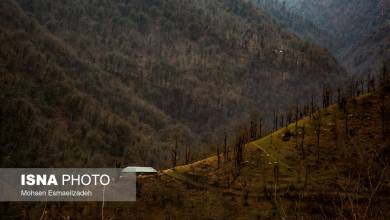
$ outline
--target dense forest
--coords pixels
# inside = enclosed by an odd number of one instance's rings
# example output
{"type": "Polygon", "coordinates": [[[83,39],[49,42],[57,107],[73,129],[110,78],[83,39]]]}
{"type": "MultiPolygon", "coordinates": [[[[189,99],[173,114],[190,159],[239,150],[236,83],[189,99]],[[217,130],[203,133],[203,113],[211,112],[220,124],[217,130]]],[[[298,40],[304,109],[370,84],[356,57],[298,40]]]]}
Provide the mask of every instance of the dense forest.
{"type": "Polygon", "coordinates": [[[298,101],[309,100],[312,95],[321,93],[323,84],[335,84],[344,78],[345,72],[327,51],[308,41],[303,41],[247,2],[228,0],[198,1],[145,1],[137,0],[97,1],[22,1],[7,0],[1,2],[2,80],[2,134],[3,166],[46,166],[50,164],[73,166],[113,165],[115,160],[128,164],[148,164],[159,167],[170,164],[170,151],[177,139],[182,155],[186,147],[192,148],[193,159],[208,152],[217,135],[209,135],[215,132],[222,136],[223,130],[231,130],[233,125],[254,113],[263,115],[268,120],[274,111],[284,111],[298,101]]]}
{"type": "Polygon", "coordinates": [[[322,29],[327,31],[328,35],[333,39],[333,44],[329,45],[327,41],[322,40],[318,41],[322,46],[327,47],[333,52],[350,72],[354,75],[363,75],[369,72],[378,72],[382,62],[390,59],[389,44],[390,46],[390,33],[389,18],[390,5],[387,0],[358,0],[354,1],[334,0],[315,1],[305,0],[296,0],[292,1],[285,1],[290,11],[303,17],[322,29]]]}
{"type": "Polygon", "coordinates": [[[328,29],[323,28],[323,26],[315,24],[312,20],[304,16],[300,13],[292,8],[293,2],[289,1],[271,0],[251,0],[255,6],[262,10],[278,23],[290,31],[298,35],[302,38],[316,43],[323,47],[332,51],[338,41],[329,31],[328,29]]]}
{"type": "Polygon", "coordinates": [[[98,0],[0,0],[0,163],[2,168],[29,167],[37,168],[52,167],[102,167],[149,166],[158,169],[157,173],[150,175],[137,173],[137,201],[130,203],[89,202],[85,203],[1,203],[0,216],[7,219],[243,219],[389,219],[390,166],[390,58],[390,4],[386,0],[98,0]]]}

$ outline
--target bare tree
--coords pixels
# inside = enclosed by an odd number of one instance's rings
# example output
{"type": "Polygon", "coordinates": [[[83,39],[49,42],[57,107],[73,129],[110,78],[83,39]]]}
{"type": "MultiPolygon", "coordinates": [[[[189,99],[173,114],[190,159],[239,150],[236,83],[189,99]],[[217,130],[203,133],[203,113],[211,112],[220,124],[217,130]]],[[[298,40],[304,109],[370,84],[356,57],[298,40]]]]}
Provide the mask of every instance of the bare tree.
{"type": "Polygon", "coordinates": [[[330,86],[326,85],[324,85],[322,99],[323,97],[323,108],[325,108],[329,106],[331,104],[332,100],[331,101],[332,97],[332,92],[330,86]]]}
{"type": "Polygon", "coordinates": [[[299,110],[298,103],[296,104],[295,119],[295,129],[297,133],[298,131],[298,118],[299,110]]]}
{"type": "Polygon", "coordinates": [[[262,124],[263,120],[261,117],[259,120],[259,138],[263,137],[262,136],[262,124]]]}
{"type": "Polygon", "coordinates": [[[228,159],[229,154],[228,156],[229,151],[228,153],[227,138],[227,133],[228,132],[224,131],[224,159],[226,163],[228,160],[228,159]]]}
{"type": "Polygon", "coordinates": [[[235,165],[237,173],[240,173],[241,166],[243,159],[243,148],[245,144],[245,136],[243,133],[236,138],[235,151],[234,150],[235,161],[235,165]]]}
{"type": "Polygon", "coordinates": [[[382,135],[382,139],[385,140],[387,136],[387,115],[388,115],[386,110],[385,101],[385,96],[382,92],[380,96],[381,102],[380,111],[381,119],[382,135]]]}
{"type": "Polygon", "coordinates": [[[312,117],[315,111],[314,96],[313,94],[311,97],[311,115],[310,116],[312,117]]]}
{"type": "Polygon", "coordinates": [[[349,129],[348,124],[349,126],[349,120],[348,122],[349,118],[349,115],[348,110],[346,107],[344,111],[345,130],[346,137],[350,136],[349,135],[349,129]]]}
{"type": "Polygon", "coordinates": [[[299,149],[298,148],[298,137],[299,133],[298,128],[298,117],[299,111],[298,104],[296,105],[295,114],[295,148],[299,149]]]}
{"type": "Polygon", "coordinates": [[[218,144],[217,145],[216,149],[217,153],[216,151],[217,155],[217,159],[218,169],[220,166],[220,148],[218,144]]]}
{"type": "Polygon", "coordinates": [[[276,111],[274,111],[273,114],[273,131],[272,129],[273,132],[277,130],[278,128],[278,117],[276,111]]]}
{"type": "Polygon", "coordinates": [[[189,149],[188,145],[186,145],[185,158],[185,163],[188,164],[189,164],[190,160],[191,152],[190,151],[190,147],[189,149]]]}
{"type": "Polygon", "coordinates": [[[172,159],[171,158],[172,162],[172,166],[175,167],[177,166],[177,162],[178,148],[178,139],[176,135],[175,138],[175,144],[174,148],[173,148],[171,153],[172,159]]]}
{"type": "Polygon", "coordinates": [[[314,121],[314,128],[316,136],[317,152],[317,161],[319,161],[320,155],[320,144],[321,128],[321,112],[317,112],[319,113],[313,115],[314,121]]]}
{"type": "Polygon", "coordinates": [[[304,146],[305,130],[305,125],[303,124],[301,128],[301,151],[303,160],[305,160],[305,155],[304,146]]]}
{"type": "Polygon", "coordinates": [[[257,121],[258,120],[254,119],[252,121],[251,119],[250,126],[250,134],[251,140],[255,140],[257,137],[257,121]]]}
{"type": "Polygon", "coordinates": [[[282,113],[280,117],[281,118],[280,125],[280,127],[284,127],[284,116],[282,113]]]}

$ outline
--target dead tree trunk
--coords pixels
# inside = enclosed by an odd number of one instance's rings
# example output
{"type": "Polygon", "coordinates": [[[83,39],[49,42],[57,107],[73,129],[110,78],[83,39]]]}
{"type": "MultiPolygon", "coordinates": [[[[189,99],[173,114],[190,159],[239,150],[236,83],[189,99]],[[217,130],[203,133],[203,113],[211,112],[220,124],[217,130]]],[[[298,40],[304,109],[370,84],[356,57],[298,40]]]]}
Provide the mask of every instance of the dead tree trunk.
{"type": "Polygon", "coordinates": [[[315,128],[317,149],[317,161],[319,161],[320,153],[320,143],[321,127],[321,116],[320,112],[318,112],[318,116],[316,116],[314,117],[315,121],[315,128]]]}
{"type": "Polygon", "coordinates": [[[224,161],[227,162],[228,160],[228,154],[227,139],[227,134],[225,130],[224,132],[224,161]]]}
{"type": "Polygon", "coordinates": [[[262,136],[262,120],[264,119],[260,118],[259,123],[259,138],[263,137],[262,136]]]}
{"type": "Polygon", "coordinates": [[[381,105],[380,110],[382,129],[382,139],[385,140],[387,136],[387,120],[386,115],[387,115],[385,103],[385,98],[384,94],[381,94],[381,105]]]}
{"type": "Polygon", "coordinates": [[[186,148],[185,159],[186,164],[189,164],[190,160],[190,149],[187,144],[186,148]]]}
{"type": "Polygon", "coordinates": [[[220,166],[220,148],[218,144],[217,146],[217,159],[218,169],[220,166]]]}
{"type": "Polygon", "coordinates": [[[301,143],[301,151],[303,160],[305,160],[304,144],[305,132],[305,126],[303,125],[301,129],[302,134],[301,143]]]}
{"type": "Polygon", "coordinates": [[[178,148],[178,144],[177,135],[175,138],[175,146],[171,153],[172,153],[172,166],[175,167],[177,166],[177,160],[178,148]]]}

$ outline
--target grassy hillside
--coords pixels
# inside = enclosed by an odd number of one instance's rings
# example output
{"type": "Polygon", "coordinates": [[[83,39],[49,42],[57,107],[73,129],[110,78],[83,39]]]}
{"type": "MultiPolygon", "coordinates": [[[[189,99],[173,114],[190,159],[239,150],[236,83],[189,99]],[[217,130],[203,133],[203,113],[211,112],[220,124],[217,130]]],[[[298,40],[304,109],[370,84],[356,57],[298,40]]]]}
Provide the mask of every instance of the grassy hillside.
{"type": "Polygon", "coordinates": [[[344,79],[345,72],[328,52],[315,45],[311,44],[284,30],[263,13],[245,2],[228,0],[196,1],[183,0],[155,1],[151,0],[79,1],[45,1],[5,0],[0,2],[1,82],[1,164],[8,167],[51,166],[112,166],[117,161],[127,164],[147,164],[158,167],[166,167],[170,164],[170,152],[177,138],[181,154],[179,163],[183,163],[185,146],[190,148],[194,159],[209,152],[208,144],[213,141],[215,132],[227,128],[256,110],[268,119],[274,109],[285,110],[289,104],[309,99],[311,95],[320,93],[323,83],[335,84],[344,79]]]}
{"type": "Polygon", "coordinates": [[[333,219],[388,219],[388,197],[390,192],[389,165],[390,160],[389,147],[389,124],[388,111],[390,107],[390,91],[388,87],[383,90],[357,97],[347,103],[346,112],[337,105],[333,105],[314,114],[275,132],[266,137],[246,144],[244,152],[244,159],[239,173],[235,167],[231,157],[226,163],[222,157],[219,167],[216,156],[185,166],[181,166],[162,172],[156,176],[140,178],[141,186],[139,199],[133,209],[135,216],[150,219],[174,218],[179,219],[283,219],[300,218],[311,219],[327,217],[333,219]],[[148,212],[148,207],[154,207],[152,212],[148,212]]]}
{"type": "Polygon", "coordinates": [[[346,106],[335,104],[287,126],[265,137],[245,144],[242,163],[238,166],[234,164],[235,158],[232,145],[228,157],[221,155],[218,164],[218,157],[214,156],[191,164],[161,171],[156,175],[138,177],[137,202],[124,204],[118,203],[94,204],[48,204],[47,211],[42,215],[45,205],[41,204],[34,207],[23,205],[14,209],[16,213],[24,212],[31,216],[37,215],[47,219],[57,218],[63,216],[78,219],[250,219],[389,219],[390,173],[389,167],[390,157],[389,127],[390,91],[388,86],[383,89],[356,97],[346,102],[346,106]]]}

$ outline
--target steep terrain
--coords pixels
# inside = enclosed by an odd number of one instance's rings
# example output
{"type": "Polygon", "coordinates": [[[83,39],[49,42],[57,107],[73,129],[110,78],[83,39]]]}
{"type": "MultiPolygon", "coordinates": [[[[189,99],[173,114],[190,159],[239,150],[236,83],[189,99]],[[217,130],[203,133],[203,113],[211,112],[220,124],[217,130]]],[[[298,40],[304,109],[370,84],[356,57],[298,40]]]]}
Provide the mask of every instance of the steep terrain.
{"type": "Polygon", "coordinates": [[[312,41],[320,45],[321,47],[329,49],[333,48],[335,43],[337,39],[325,29],[322,26],[315,24],[310,20],[301,15],[300,13],[295,10],[291,10],[292,2],[287,1],[273,0],[252,0],[253,3],[263,11],[268,14],[285,28],[295,33],[304,39],[312,41]]]}
{"type": "Polygon", "coordinates": [[[187,165],[165,170],[156,175],[138,177],[137,202],[124,204],[116,203],[96,204],[65,204],[59,205],[48,204],[47,211],[43,215],[44,203],[32,210],[30,206],[22,205],[13,210],[17,213],[26,213],[31,217],[37,215],[44,219],[52,219],[60,216],[78,219],[221,219],[381,219],[389,219],[390,173],[390,147],[389,130],[390,88],[388,85],[382,89],[359,96],[330,106],[285,127],[263,138],[247,143],[243,151],[243,160],[239,165],[235,164],[236,154],[232,146],[228,157],[212,157],[187,165]]]}
{"type": "Polygon", "coordinates": [[[367,72],[377,71],[381,64],[383,59],[389,60],[389,47],[390,43],[389,20],[390,5],[388,1],[384,0],[358,0],[354,1],[334,0],[317,1],[303,0],[297,0],[293,1],[286,1],[290,9],[296,13],[311,21],[316,25],[327,31],[335,38],[335,42],[330,49],[339,57],[352,73],[359,74],[367,74],[367,72]]]}
{"type": "Polygon", "coordinates": [[[118,105],[122,104],[122,109],[129,108],[143,107],[145,114],[149,113],[150,119],[157,124],[167,124],[170,119],[135,95],[128,88],[120,86],[121,82],[92,64],[79,59],[73,50],[62,41],[50,34],[33,19],[25,15],[15,2],[9,0],[0,2],[1,12],[1,109],[1,161],[2,167],[57,166],[89,166],[93,165],[112,166],[113,158],[126,158],[131,161],[132,154],[137,154],[136,144],[143,143],[146,135],[152,135],[150,126],[139,122],[137,118],[125,117],[114,112],[118,105]],[[120,101],[127,104],[118,103],[118,96],[120,101]],[[105,97],[110,97],[110,99],[101,100],[105,97]],[[130,144],[135,147],[129,149],[130,144]]]}
{"type": "Polygon", "coordinates": [[[139,199],[133,210],[137,217],[152,219],[174,218],[183,219],[288,219],[292,218],[317,219],[325,218],[336,219],[389,219],[388,200],[390,193],[389,146],[389,122],[388,113],[390,106],[390,91],[388,85],[385,89],[357,97],[347,102],[345,108],[336,104],[277,131],[261,139],[246,144],[242,164],[239,172],[234,164],[234,157],[231,153],[230,160],[225,161],[221,155],[219,166],[217,156],[196,163],[164,171],[157,176],[140,179],[142,186],[139,190],[139,199]],[[149,216],[147,207],[161,207],[153,209],[149,216]]]}
{"type": "Polygon", "coordinates": [[[176,139],[181,150],[186,146],[190,146],[194,158],[203,152],[198,146],[212,142],[218,130],[226,129],[254,111],[259,111],[266,119],[276,108],[282,111],[297,100],[303,101],[320,92],[324,83],[335,84],[345,78],[345,72],[328,52],[284,30],[270,18],[247,3],[233,0],[192,1],[175,0],[159,1],[150,0],[80,1],[43,0],[39,1],[17,0],[5,0],[0,2],[1,54],[1,158],[2,166],[111,166],[117,161],[128,164],[147,164],[158,167],[166,167],[170,162],[170,151],[176,139]]]}
{"type": "Polygon", "coordinates": [[[355,44],[352,47],[348,52],[343,58],[346,68],[360,75],[377,72],[383,67],[384,63],[390,63],[390,26],[389,19],[380,25],[379,25],[367,34],[355,44]]]}

